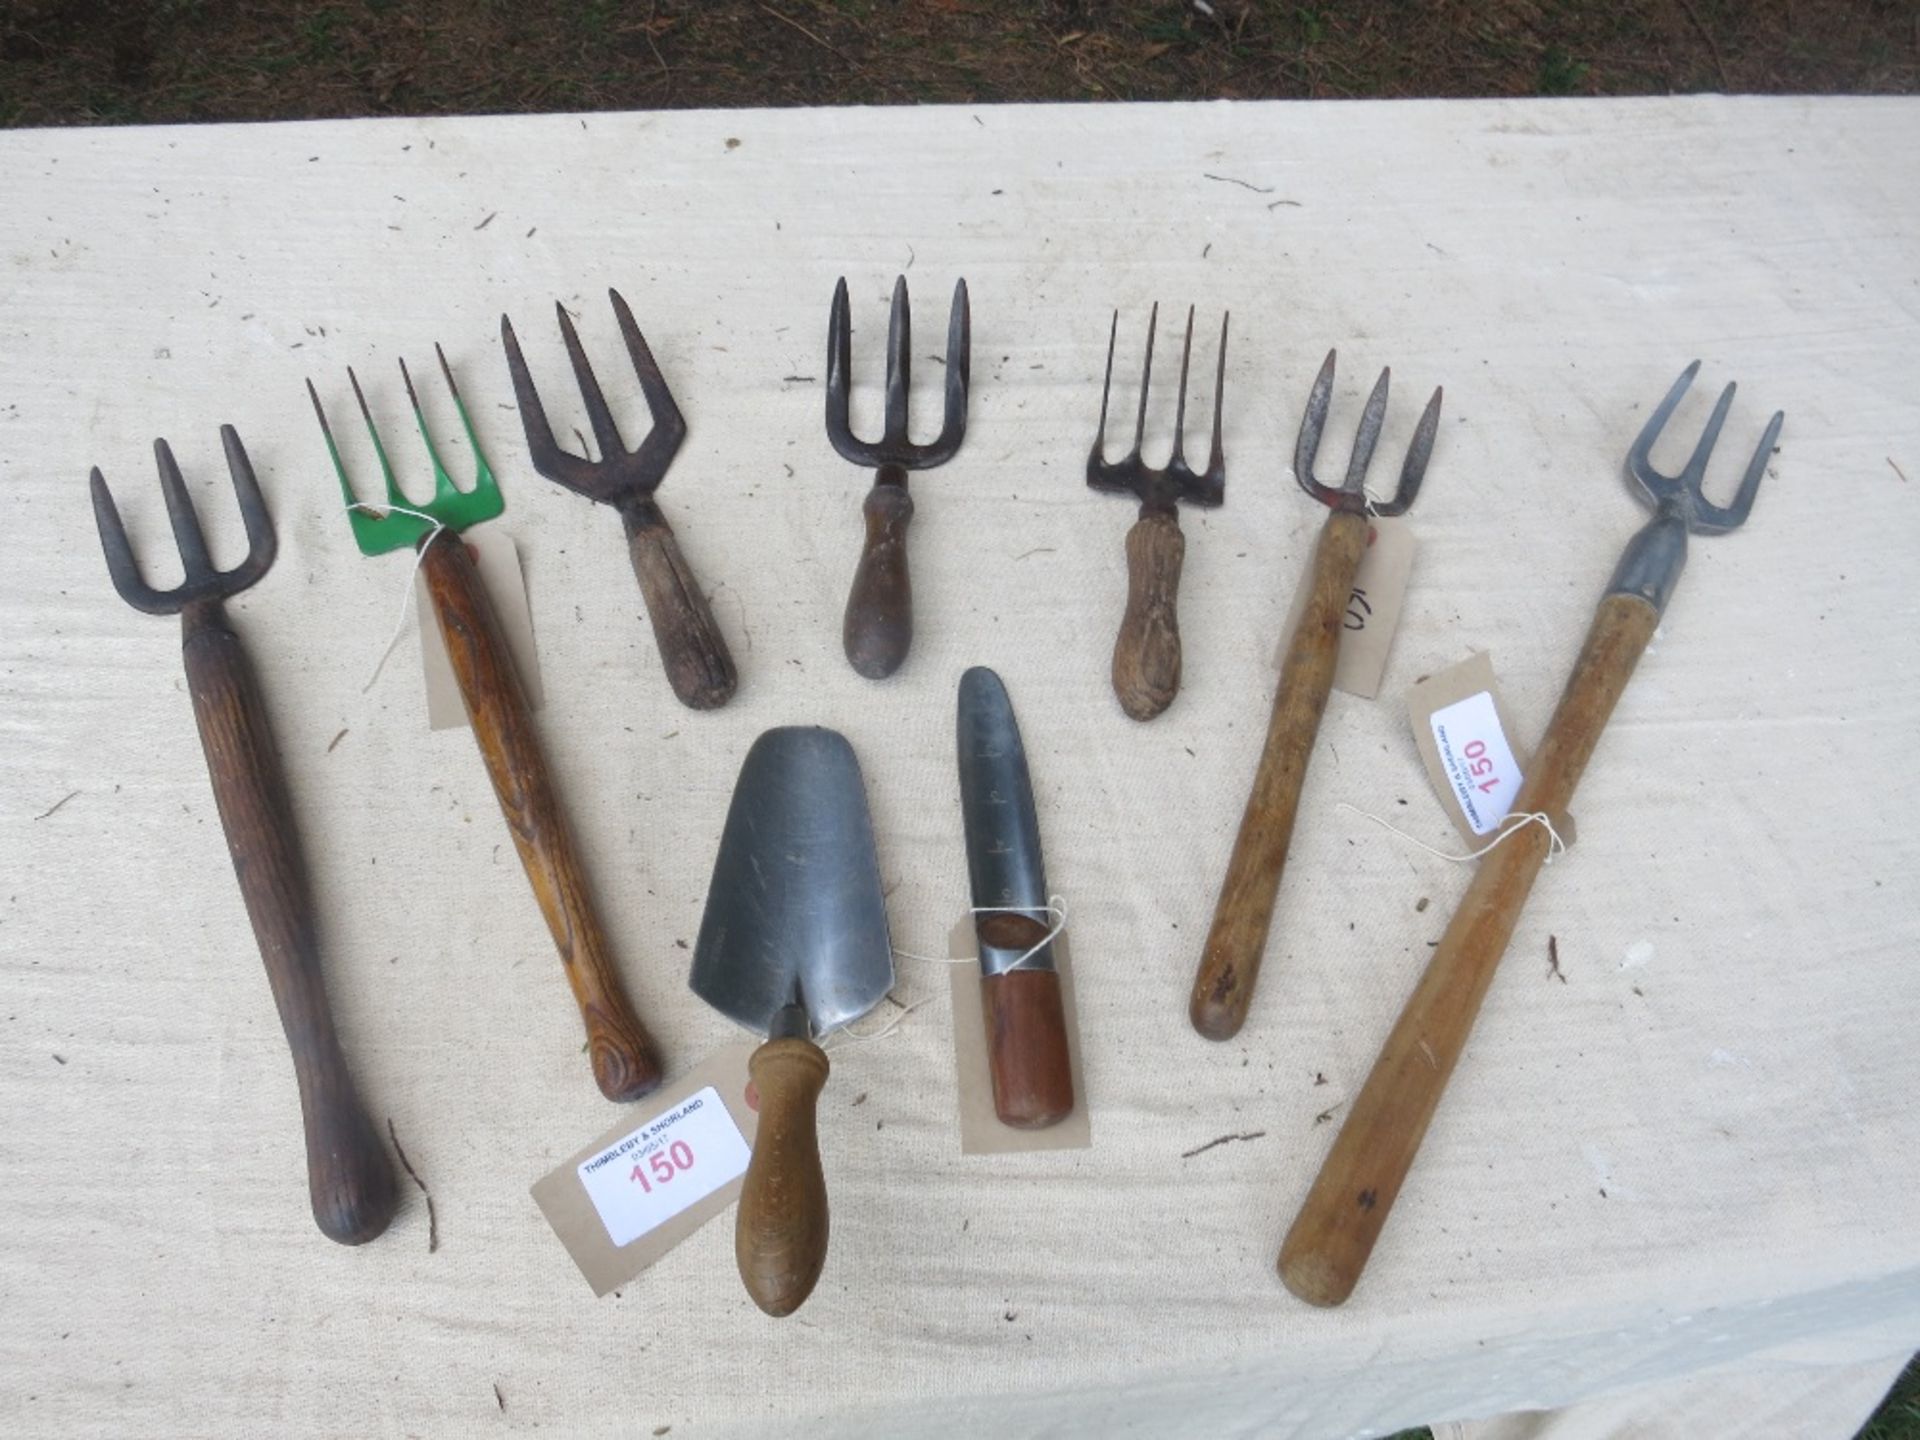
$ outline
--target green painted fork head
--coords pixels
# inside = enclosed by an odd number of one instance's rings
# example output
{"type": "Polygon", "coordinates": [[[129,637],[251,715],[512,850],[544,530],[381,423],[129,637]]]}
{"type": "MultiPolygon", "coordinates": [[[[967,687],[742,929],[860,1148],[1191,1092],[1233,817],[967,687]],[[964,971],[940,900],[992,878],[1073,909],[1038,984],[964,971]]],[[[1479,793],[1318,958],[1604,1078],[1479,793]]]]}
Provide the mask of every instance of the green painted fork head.
{"type": "Polygon", "coordinates": [[[435,476],[435,494],[429,502],[415,503],[400,489],[356,376],[349,366],[348,375],[384,479],[386,498],[384,502],[361,501],[355,494],[311,379],[306,383],[338,478],[358,549],[371,556],[415,545],[442,527],[457,532],[501,514],[505,504],[441,349],[436,343],[436,355],[478,466],[474,487],[464,491],[456,487],[437,452],[404,361],[399,361],[405,388],[435,476]]]}

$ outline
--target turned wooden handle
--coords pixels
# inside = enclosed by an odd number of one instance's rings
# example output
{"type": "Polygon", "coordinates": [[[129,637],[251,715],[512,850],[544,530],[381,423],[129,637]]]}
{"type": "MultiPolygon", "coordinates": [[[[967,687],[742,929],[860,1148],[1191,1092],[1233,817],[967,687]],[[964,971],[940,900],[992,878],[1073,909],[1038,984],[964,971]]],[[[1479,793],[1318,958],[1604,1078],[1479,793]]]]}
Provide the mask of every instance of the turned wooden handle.
{"type": "Polygon", "coordinates": [[[1128,600],[1112,656],[1111,675],[1113,688],[1125,713],[1136,720],[1149,721],[1167,709],[1177,694],[1182,673],[1182,649],[1178,630],[1177,597],[1186,543],[1175,515],[1168,513],[1143,514],[1128,531],[1125,543],[1128,566],[1128,600]]]}
{"type": "Polygon", "coordinates": [[[905,536],[915,507],[906,489],[904,470],[892,479],[887,472],[898,467],[884,467],[862,505],[866,524],[864,545],[851,588],[843,622],[843,645],[848,659],[857,673],[874,680],[888,677],[900,666],[909,650],[913,635],[912,592],[905,536]]]}
{"type": "MultiPolygon", "coordinates": [[[[1526,824],[1482,859],[1466,893],[1373,1067],[1280,1250],[1278,1271],[1291,1292],[1314,1305],[1331,1306],[1345,1301],[1359,1279],[1465,1044],[1494,973],[1549,848],[1550,836],[1539,824],[1526,824]]],[[[1610,715],[1659,619],[1654,607],[1637,596],[1611,595],[1602,601],[1565,691],[1511,809],[1514,815],[1543,812],[1559,824],[1610,715]]]]}
{"type": "Polygon", "coordinates": [[[760,1046],[749,1060],[749,1072],[759,1100],[757,1134],[739,1200],[736,1227],[736,1261],[742,1281],[758,1307],[774,1318],[791,1314],[806,1300],[819,1278],[826,1256],[829,1234],[828,1199],[820,1161],[815,1106],[830,1071],[826,1054],[810,1040],[780,1037],[760,1046]]]}
{"type": "Polygon", "coordinates": [[[344,1244],[362,1244],[384,1232],[398,1202],[393,1167],[360,1102],[340,1048],[322,978],[312,907],[287,791],[251,666],[236,634],[227,626],[218,600],[191,601],[182,611],[185,671],[217,805],[243,896],[292,1057],[304,1123],[311,1209],[318,1226],[327,1237],[344,1244]]]}
{"type": "Polygon", "coordinates": [[[1307,579],[1309,590],[1281,670],[1260,763],[1248,798],[1190,998],[1190,1018],[1195,1029],[1206,1038],[1225,1041],[1239,1032],[1248,1014],[1266,945],[1301,793],[1335,671],[1344,615],[1370,527],[1365,516],[1336,511],[1327,516],[1307,579]]]}
{"type": "Polygon", "coordinates": [[[737,670],[707,600],[680,551],[672,530],[657,508],[650,504],[627,518],[631,558],[669,682],[679,700],[699,711],[721,707],[736,692],[737,670]]]}
{"type": "Polygon", "coordinates": [[[467,549],[456,533],[441,529],[426,541],[421,565],[444,644],[496,796],[561,959],[585,1025],[593,1074],[603,1094],[615,1101],[633,1100],[657,1087],[662,1072],[651,1041],[631,1007],[615,969],[542,752],[527,703],[496,618],[467,549]]]}
{"type": "Polygon", "coordinates": [[[983,1013],[996,1117],[1005,1125],[1021,1129],[1042,1129],[1055,1125],[1072,1113],[1075,1101],[1067,1041],[1060,976],[1052,970],[1019,970],[981,978],[983,1013]]]}

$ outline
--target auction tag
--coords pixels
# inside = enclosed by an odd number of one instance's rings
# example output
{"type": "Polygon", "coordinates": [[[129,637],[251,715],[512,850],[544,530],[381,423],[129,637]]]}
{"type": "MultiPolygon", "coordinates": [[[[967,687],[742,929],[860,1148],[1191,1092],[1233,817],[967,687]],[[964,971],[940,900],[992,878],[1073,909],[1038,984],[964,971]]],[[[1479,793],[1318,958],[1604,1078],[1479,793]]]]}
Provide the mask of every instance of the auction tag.
{"type": "Polygon", "coordinates": [[[963,1155],[1081,1149],[1091,1147],[1090,1117],[1081,1062],[1077,1006],[1066,932],[1054,936],[1051,946],[1060,980],[1070,1069],[1075,1103],[1073,1111],[1055,1125],[1036,1130],[1018,1129],[1001,1123],[994,1107],[974,918],[969,913],[951,930],[949,951],[954,963],[949,964],[961,1146],[963,1155]]]}
{"type": "Polygon", "coordinates": [[[532,1187],[531,1195],[597,1295],[605,1295],[660,1259],[736,1199],[750,1158],[757,1117],[748,1097],[748,1062],[755,1044],[730,1045],[708,1057],[669,1091],[656,1095],[532,1187]]]}
{"type": "Polygon", "coordinates": [[[1522,771],[1508,739],[1509,731],[1489,656],[1483,651],[1446,670],[1417,681],[1409,693],[1409,711],[1416,742],[1437,795],[1463,836],[1472,842],[1496,830],[1507,815],[1522,780],[1522,771]]]}
{"type": "MultiPolygon", "coordinates": [[[[1333,681],[1335,687],[1366,700],[1378,696],[1409,581],[1415,546],[1413,529],[1403,517],[1371,519],[1367,544],[1354,579],[1343,621],[1333,681]]],[[[1282,637],[1271,663],[1275,670],[1282,668],[1310,589],[1311,567],[1302,574],[1282,637]]]]}
{"type": "MultiPolygon", "coordinates": [[[[511,659],[531,707],[540,708],[544,700],[525,582],[511,534],[494,525],[462,538],[474,560],[479,577],[504,633],[511,659]]],[[[446,651],[423,575],[416,575],[415,593],[430,729],[437,730],[464,727],[468,722],[464,703],[446,651]]]]}

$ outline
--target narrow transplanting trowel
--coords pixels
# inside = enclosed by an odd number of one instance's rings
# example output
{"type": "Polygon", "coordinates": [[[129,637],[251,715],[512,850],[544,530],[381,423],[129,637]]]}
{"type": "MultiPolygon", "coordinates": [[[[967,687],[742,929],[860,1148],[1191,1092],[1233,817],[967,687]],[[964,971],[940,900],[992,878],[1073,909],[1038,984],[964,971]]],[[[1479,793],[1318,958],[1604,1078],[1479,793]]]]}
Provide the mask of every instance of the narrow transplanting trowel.
{"type": "Polygon", "coordinates": [[[820,1275],[828,1243],[828,1203],[819,1154],[814,1107],[830,1066],[816,1040],[867,1013],[894,984],[893,955],[870,820],[858,762],[847,740],[834,730],[783,726],[760,735],[743,762],[722,836],[689,979],[693,991],[723,1014],[767,1038],[748,1063],[759,1104],[758,1134],[743,1185],[736,1222],[736,1260],[745,1288],[761,1310],[776,1317],[790,1314],[806,1300],[820,1275]]]}
{"type": "Polygon", "coordinates": [[[982,977],[982,1006],[996,1116],[1004,1124],[1024,1130],[1053,1126],[1073,1111],[1074,1099],[1060,980],[1051,946],[1050,907],[1028,765],[1018,726],[1004,685],[994,670],[976,666],[963,673],[958,696],[957,743],[965,838],[982,977]]]}

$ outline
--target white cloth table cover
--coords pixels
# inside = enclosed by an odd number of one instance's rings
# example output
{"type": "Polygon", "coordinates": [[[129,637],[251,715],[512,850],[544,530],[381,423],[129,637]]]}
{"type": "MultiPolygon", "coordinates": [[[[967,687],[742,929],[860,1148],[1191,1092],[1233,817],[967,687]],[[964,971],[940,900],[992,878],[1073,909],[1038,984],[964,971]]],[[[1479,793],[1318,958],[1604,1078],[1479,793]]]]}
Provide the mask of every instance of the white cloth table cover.
{"type": "MultiPolygon", "coordinates": [[[[639,1434],[1338,1436],[1543,1407],[1817,1345],[1836,1364],[1920,1345],[1920,1050],[1914,1044],[1920,629],[1920,101],[1686,100],[748,111],[14,133],[0,136],[0,719],[5,725],[0,927],[0,1423],[12,1433],[639,1434]],[[596,1303],[533,1208],[527,1185],[614,1118],[590,1082],[575,1011],[467,734],[427,732],[413,635],[363,690],[402,603],[408,560],[356,554],[301,382],[311,374],[348,431],[347,364],[366,381],[404,472],[425,475],[391,361],[425,372],[445,343],[503,485],[528,584],[548,697],[540,718],[630,989],[677,1073],[735,1033],[688,992],[684,974],[733,777],[753,736],[782,722],[839,726],[864,763],[897,946],[936,950],[967,899],[952,741],[954,685],[968,663],[1000,669],[1026,730],[1052,883],[1071,905],[1094,1147],[1081,1153],[961,1157],[944,1000],[875,1043],[837,1047],[821,1114],[834,1232],[825,1278],[796,1319],[763,1320],[737,1284],[727,1215],[618,1295],[596,1303]],[[1723,380],[1742,384],[1714,470],[1727,485],[1777,406],[1789,419],[1748,528],[1695,544],[1687,576],[1580,790],[1576,847],[1542,877],[1411,1179],[1352,1303],[1328,1314],[1298,1304],[1273,1275],[1276,1245],[1468,876],[1334,808],[1343,800],[1457,850],[1419,767],[1401,701],[1416,676],[1490,649],[1525,748],[1537,741],[1620,547],[1645,517],[1620,464],[1648,409],[1692,357],[1706,369],[1659,458],[1676,467],[1723,380]],[[438,1206],[436,1254],[417,1191],[377,1244],[339,1249],[312,1227],[290,1066],[219,831],[180,671],[176,625],[134,613],[109,588],[84,491],[102,465],[157,576],[173,573],[149,442],[170,438],[228,564],[238,537],[216,427],[239,425],[279,523],[279,563],[230,609],[263,678],[320,904],[329,991],[375,1123],[391,1122],[438,1206]],[[1189,1030],[1185,996],[1264,733],[1278,631],[1322,518],[1287,468],[1308,384],[1330,344],[1343,365],[1325,454],[1341,465],[1366,385],[1389,363],[1397,385],[1375,479],[1386,486],[1429,388],[1447,386],[1444,425],[1415,518],[1422,544],[1381,701],[1331,700],[1250,1024],[1217,1047],[1189,1030]],[[581,417],[549,306],[572,307],[624,417],[640,413],[603,294],[631,300],[691,427],[660,497],[742,666],[740,695],[715,715],[684,711],[666,687],[614,517],[531,474],[496,335],[510,310],[562,435],[581,417]],[[1121,307],[1121,414],[1153,301],[1166,334],[1197,304],[1196,394],[1204,405],[1219,310],[1231,307],[1225,508],[1187,512],[1181,697],[1149,726],[1121,717],[1106,677],[1133,508],[1084,486],[1111,307],[1121,307]],[[838,640],[868,477],[830,452],[821,421],[826,306],[838,275],[852,287],[858,423],[876,421],[886,293],[902,271],[913,284],[926,426],[953,280],[973,291],[973,391],[965,449],[914,483],[915,650],[890,683],[857,679],[838,640]]],[[[902,1001],[943,993],[939,967],[901,961],[902,1001]]],[[[1154,429],[1170,424],[1175,352],[1162,348],[1154,429]]]]}

